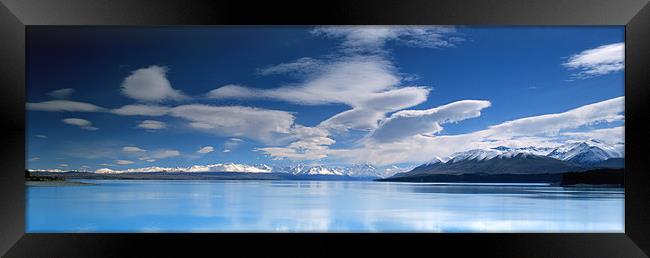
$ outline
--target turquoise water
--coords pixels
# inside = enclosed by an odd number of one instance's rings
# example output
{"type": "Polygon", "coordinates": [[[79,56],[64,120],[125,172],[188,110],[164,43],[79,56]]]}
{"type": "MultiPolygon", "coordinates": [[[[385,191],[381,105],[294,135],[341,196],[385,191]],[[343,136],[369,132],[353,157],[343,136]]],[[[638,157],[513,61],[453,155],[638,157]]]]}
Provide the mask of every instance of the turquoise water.
{"type": "Polygon", "coordinates": [[[624,232],[624,194],[622,189],[596,188],[571,188],[553,187],[537,184],[438,184],[344,181],[169,181],[147,180],[84,180],[98,185],[88,186],[27,187],[27,232],[34,232],[624,232]]]}

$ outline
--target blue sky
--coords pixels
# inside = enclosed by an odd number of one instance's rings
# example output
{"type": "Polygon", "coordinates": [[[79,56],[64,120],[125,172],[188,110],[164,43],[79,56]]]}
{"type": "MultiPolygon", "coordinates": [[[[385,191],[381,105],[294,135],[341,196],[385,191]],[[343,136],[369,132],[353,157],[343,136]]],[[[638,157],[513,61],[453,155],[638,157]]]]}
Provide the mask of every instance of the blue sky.
{"type": "Polygon", "coordinates": [[[622,147],[624,79],[623,69],[624,27],[366,27],[58,27],[36,27],[28,29],[27,68],[27,168],[38,169],[52,168],[94,170],[105,167],[120,169],[152,166],[171,167],[231,162],[253,164],[287,164],[291,163],[332,164],[370,163],[378,165],[415,164],[459,151],[496,145],[523,146],[554,146],[573,140],[596,138],[622,147]]]}

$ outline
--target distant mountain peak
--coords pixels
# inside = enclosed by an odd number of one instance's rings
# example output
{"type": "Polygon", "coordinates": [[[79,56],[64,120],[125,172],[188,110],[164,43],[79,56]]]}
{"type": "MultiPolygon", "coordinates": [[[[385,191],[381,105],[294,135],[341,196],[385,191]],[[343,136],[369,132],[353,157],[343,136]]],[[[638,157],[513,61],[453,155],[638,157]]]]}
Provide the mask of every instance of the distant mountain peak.
{"type": "Polygon", "coordinates": [[[558,159],[578,163],[589,163],[600,162],[612,158],[621,158],[624,156],[615,147],[598,140],[590,139],[585,141],[573,142],[562,145],[553,150],[548,156],[558,159]]]}

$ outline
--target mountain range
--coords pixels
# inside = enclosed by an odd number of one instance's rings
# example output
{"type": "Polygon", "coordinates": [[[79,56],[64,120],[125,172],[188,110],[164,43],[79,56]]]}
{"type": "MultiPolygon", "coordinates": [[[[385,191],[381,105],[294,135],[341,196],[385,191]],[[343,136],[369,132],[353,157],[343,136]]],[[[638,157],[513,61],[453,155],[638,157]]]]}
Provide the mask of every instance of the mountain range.
{"type": "Polygon", "coordinates": [[[410,171],[397,174],[389,178],[421,177],[429,175],[462,175],[466,174],[497,175],[509,174],[513,175],[550,174],[555,174],[568,172],[583,171],[598,168],[624,168],[624,162],[623,152],[617,151],[616,147],[597,140],[588,140],[579,142],[572,142],[554,148],[540,147],[534,147],[514,148],[502,146],[486,149],[476,149],[455,153],[445,158],[435,157],[430,161],[419,166],[410,171]]]}
{"type": "MultiPolygon", "coordinates": [[[[217,172],[250,173],[258,174],[279,173],[297,176],[328,176],[332,177],[341,176],[360,178],[392,178],[417,177],[442,174],[447,175],[478,174],[488,175],[509,174],[549,174],[579,171],[597,168],[624,168],[623,153],[613,146],[597,140],[588,140],[579,142],[571,142],[554,148],[529,146],[525,147],[511,147],[501,146],[483,149],[475,149],[455,153],[447,157],[435,157],[428,162],[414,168],[407,168],[395,166],[377,167],[370,164],[355,164],[347,166],[333,166],[297,164],[286,166],[271,166],[263,164],[253,165],[230,163],[223,163],[204,165],[195,165],[187,167],[161,167],[155,166],[118,170],[107,168],[98,169],[93,172],[100,174],[147,173],[167,172],[172,173],[194,173],[217,172]]],[[[30,170],[34,172],[65,172],[56,168],[56,170],[30,170]]]]}
{"type": "MultiPolygon", "coordinates": [[[[378,168],[369,164],[356,164],[348,166],[327,166],[319,165],[311,166],[302,164],[280,167],[272,167],[264,164],[252,165],[229,163],[220,164],[200,165],[195,165],[188,167],[161,167],[155,166],[140,168],[135,168],[120,170],[116,170],[108,168],[102,168],[95,171],[95,173],[104,174],[135,173],[150,173],[157,172],[180,173],[207,172],[228,172],[251,173],[282,173],[300,176],[313,176],[317,175],[338,176],[345,176],[361,178],[381,178],[388,177],[400,172],[405,172],[412,168],[402,168],[393,166],[378,168]]],[[[43,170],[42,172],[52,172],[43,170]]]]}

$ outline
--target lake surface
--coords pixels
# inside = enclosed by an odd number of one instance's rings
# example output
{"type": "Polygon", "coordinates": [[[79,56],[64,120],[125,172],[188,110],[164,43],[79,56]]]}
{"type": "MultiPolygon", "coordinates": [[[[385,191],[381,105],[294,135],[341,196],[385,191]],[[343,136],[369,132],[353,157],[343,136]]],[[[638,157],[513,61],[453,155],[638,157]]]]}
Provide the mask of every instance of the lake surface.
{"type": "Polygon", "coordinates": [[[34,232],[618,232],[624,232],[624,189],[600,188],[574,188],[552,187],[541,184],[444,184],[350,181],[179,181],[137,180],[78,180],[98,184],[90,186],[63,186],[47,187],[31,186],[27,188],[27,232],[34,232]]]}

